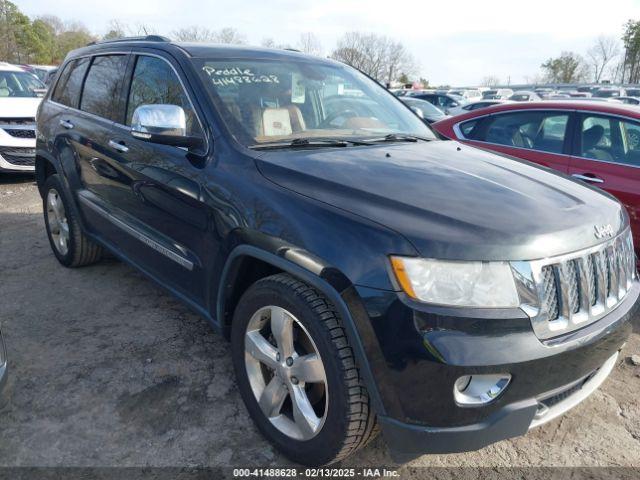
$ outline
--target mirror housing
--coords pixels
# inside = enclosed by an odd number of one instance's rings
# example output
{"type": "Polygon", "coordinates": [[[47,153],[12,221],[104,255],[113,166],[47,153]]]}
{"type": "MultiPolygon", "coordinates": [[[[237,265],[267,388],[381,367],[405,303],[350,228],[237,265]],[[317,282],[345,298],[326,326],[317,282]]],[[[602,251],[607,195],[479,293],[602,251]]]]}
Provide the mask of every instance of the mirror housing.
{"type": "Polygon", "coordinates": [[[179,147],[185,147],[190,149],[202,146],[203,142],[201,138],[187,135],[186,116],[182,107],[176,105],[160,104],[145,104],[136,108],[133,115],[131,125],[131,135],[138,139],[154,143],[169,145],[179,147]]]}

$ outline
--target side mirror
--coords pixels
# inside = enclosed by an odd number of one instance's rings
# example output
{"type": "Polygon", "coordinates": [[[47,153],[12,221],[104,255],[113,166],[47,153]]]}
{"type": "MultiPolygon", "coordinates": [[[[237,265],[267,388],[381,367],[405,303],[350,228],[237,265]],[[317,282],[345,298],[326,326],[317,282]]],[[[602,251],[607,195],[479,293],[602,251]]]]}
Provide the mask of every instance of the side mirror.
{"type": "Polygon", "coordinates": [[[449,108],[454,108],[459,106],[459,103],[455,102],[452,102],[449,106],[449,108]]]}
{"type": "Polygon", "coordinates": [[[136,138],[153,143],[163,144],[180,147],[195,148],[202,145],[202,138],[187,135],[186,116],[182,107],[176,105],[160,104],[152,104],[138,106],[133,114],[131,126],[131,135],[136,138]]]}
{"type": "Polygon", "coordinates": [[[424,114],[422,110],[422,109],[419,108],[414,106],[411,106],[410,108],[416,115],[422,119],[424,119],[424,114]]]}

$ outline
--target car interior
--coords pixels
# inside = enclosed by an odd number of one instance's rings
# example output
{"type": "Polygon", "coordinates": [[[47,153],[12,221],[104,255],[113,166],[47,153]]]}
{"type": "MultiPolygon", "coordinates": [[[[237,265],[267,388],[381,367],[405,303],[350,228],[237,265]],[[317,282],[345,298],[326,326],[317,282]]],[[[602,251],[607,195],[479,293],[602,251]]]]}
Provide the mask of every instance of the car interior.
{"type": "Polygon", "coordinates": [[[293,137],[300,136],[303,132],[307,135],[334,135],[342,131],[352,132],[362,130],[366,133],[370,130],[390,129],[388,119],[381,118],[379,112],[380,106],[364,97],[344,95],[334,95],[323,98],[322,91],[307,89],[304,101],[292,102],[291,88],[282,88],[267,95],[265,89],[256,89],[249,86],[239,86],[236,91],[221,98],[226,111],[230,114],[231,120],[242,126],[246,133],[258,142],[270,141],[289,136],[293,137]]]}
{"type": "Polygon", "coordinates": [[[583,119],[582,126],[580,156],[586,158],[631,165],[640,165],[640,125],[618,119],[599,116],[590,116],[583,119]]]}
{"type": "MultiPolygon", "coordinates": [[[[559,115],[555,112],[551,115],[540,112],[520,112],[516,114],[506,114],[489,117],[484,121],[479,122],[466,133],[467,138],[502,145],[558,153],[562,153],[566,128],[568,120],[568,115],[559,115]]],[[[464,123],[462,132],[465,132],[464,123]]]]}
{"type": "Polygon", "coordinates": [[[34,75],[33,78],[29,78],[27,73],[17,72],[0,72],[0,97],[34,97],[38,95],[33,89],[44,88],[44,85],[39,85],[39,82],[34,75]]]}

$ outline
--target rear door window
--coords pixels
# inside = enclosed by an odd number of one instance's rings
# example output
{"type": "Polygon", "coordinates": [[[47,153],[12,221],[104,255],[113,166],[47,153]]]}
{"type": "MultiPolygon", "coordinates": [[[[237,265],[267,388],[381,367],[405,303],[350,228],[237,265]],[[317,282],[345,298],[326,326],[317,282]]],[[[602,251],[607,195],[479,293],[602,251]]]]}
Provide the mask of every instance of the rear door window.
{"type": "Polygon", "coordinates": [[[82,84],[90,59],[86,57],[69,62],[65,67],[56,85],[55,90],[52,96],[52,100],[56,102],[70,107],[77,108],[78,106],[82,84]]]}
{"type": "Polygon", "coordinates": [[[583,158],[598,160],[628,165],[640,166],[640,123],[616,117],[600,116],[583,116],[580,134],[580,146],[578,155],[583,158]]]}
{"type": "Polygon", "coordinates": [[[81,98],[80,109],[107,119],[121,122],[119,104],[120,106],[120,89],[124,76],[128,57],[125,55],[105,55],[94,57],[86,77],[81,98]]]}

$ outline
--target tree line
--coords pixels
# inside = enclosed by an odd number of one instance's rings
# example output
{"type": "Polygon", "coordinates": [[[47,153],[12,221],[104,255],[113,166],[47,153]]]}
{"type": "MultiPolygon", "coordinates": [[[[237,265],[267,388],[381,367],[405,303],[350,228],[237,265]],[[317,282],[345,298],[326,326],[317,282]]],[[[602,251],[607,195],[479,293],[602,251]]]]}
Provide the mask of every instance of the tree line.
{"type": "MultiPolygon", "coordinates": [[[[21,12],[15,4],[8,0],[0,0],[0,60],[18,64],[59,64],[69,51],[97,40],[139,35],[160,34],[152,25],[142,24],[130,25],[118,20],[111,20],[105,35],[96,35],[79,22],[66,22],[53,15],[46,15],[30,18],[21,12]]],[[[550,58],[541,65],[541,75],[526,78],[527,83],[569,83],[592,82],[599,83],[605,80],[613,82],[640,83],[640,21],[629,20],[624,26],[621,42],[613,37],[599,37],[584,56],[570,51],[563,52],[557,57],[550,58]]],[[[416,78],[419,67],[415,59],[401,42],[379,34],[358,32],[348,32],[339,38],[333,50],[325,51],[319,39],[312,32],[302,33],[295,44],[279,43],[272,38],[264,38],[261,43],[264,47],[297,49],[309,54],[329,57],[353,66],[382,83],[389,84],[394,82],[409,83],[411,78],[416,78]]],[[[216,30],[195,25],[171,31],[169,36],[177,41],[240,44],[248,43],[246,36],[234,28],[224,28],[216,30]]],[[[501,83],[498,77],[490,75],[482,79],[482,85],[491,86],[501,83]]],[[[428,80],[420,78],[420,84],[428,87],[428,80]]]]}
{"type": "MultiPolygon", "coordinates": [[[[91,42],[139,35],[160,34],[152,25],[142,24],[130,25],[118,20],[113,20],[109,23],[106,34],[99,36],[89,31],[81,22],[65,22],[52,15],[39,16],[32,19],[22,13],[14,3],[8,0],[0,0],[0,60],[17,64],[59,64],[69,51],[86,45],[91,42]]],[[[297,49],[309,54],[320,56],[325,55],[358,68],[368,75],[383,83],[390,83],[400,78],[404,80],[417,72],[417,63],[402,43],[384,36],[370,33],[350,32],[338,40],[336,48],[329,52],[325,52],[318,38],[311,31],[300,35],[299,39],[294,45],[278,43],[273,38],[264,38],[261,43],[264,47],[297,49]]],[[[172,31],[169,35],[174,40],[188,42],[207,42],[231,44],[247,44],[247,37],[232,27],[215,30],[195,25],[172,31]]]]}
{"type": "Polygon", "coordinates": [[[599,83],[606,81],[613,83],[640,83],[640,21],[630,20],[623,27],[623,33],[620,39],[602,36],[598,37],[593,46],[587,50],[585,56],[569,51],[562,52],[558,57],[550,58],[541,65],[543,76],[542,80],[552,83],[575,83],[588,82],[599,83]]]}

